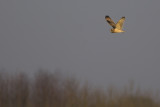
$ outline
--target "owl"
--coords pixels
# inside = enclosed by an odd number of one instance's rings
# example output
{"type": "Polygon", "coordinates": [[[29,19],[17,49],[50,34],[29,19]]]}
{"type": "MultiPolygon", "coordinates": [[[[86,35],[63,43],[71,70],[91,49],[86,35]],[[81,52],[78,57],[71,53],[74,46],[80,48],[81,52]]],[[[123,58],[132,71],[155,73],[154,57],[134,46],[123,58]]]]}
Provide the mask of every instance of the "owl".
{"type": "Polygon", "coordinates": [[[105,16],[106,21],[113,27],[110,31],[112,33],[117,33],[126,32],[122,30],[124,21],[125,21],[125,17],[123,17],[115,24],[112,19],[108,16],[105,16]]]}

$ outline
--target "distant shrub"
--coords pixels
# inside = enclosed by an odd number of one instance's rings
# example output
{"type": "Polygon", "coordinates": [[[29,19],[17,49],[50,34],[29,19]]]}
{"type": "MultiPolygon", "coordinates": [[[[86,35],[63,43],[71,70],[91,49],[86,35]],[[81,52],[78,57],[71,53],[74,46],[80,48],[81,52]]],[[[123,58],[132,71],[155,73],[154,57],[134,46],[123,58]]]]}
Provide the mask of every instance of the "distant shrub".
{"type": "Polygon", "coordinates": [[[75,78],[68,78],[57,76],[57,74],[55,73],[48,72],[44,70],[40,70],[40,71],[35,73],[33,77],[34,78],[29,77],[27,74],[19,72],[14,75],[9,74],[1,72],[0,73],[0,107],[160,107],[160,105],[157,101],[152,94],[150,94],[140,91],[136,88],[133,92],[133,87],[132,83],[128,88],[124,88],[121,92],[117,88],[111,87],[109,87],[107,91],[103,91],[100,89],[94,89],[90,87],[86,84],[81,86],[75,78]]]}

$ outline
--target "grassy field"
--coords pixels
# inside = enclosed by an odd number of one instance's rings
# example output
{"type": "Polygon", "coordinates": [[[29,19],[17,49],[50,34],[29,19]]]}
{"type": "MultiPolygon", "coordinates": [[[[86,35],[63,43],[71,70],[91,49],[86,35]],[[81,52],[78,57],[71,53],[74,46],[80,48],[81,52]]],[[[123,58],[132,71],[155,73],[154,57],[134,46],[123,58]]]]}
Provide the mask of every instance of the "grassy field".
{"type": "Polygon", "coordinates": [[[121,90],[112,87],[108,87],[106,91],[105,91],[101,89],[95,89],[90,87],[89,85],[85,84],[82,87],[79,83],[75,78],[65,78],[57,75],[53,73],[42,71],[38,72],[36,72],[33,77],[30,77],[24,73],[20,73],[20,72],[13,75],[2,72],[0,74],[0,107],[160,107],[160,104],[158,100],[153,93],[147,92],[138,89],[132,89],[134,88],[133,84],[131,84],[127,87],[121,90]]]}

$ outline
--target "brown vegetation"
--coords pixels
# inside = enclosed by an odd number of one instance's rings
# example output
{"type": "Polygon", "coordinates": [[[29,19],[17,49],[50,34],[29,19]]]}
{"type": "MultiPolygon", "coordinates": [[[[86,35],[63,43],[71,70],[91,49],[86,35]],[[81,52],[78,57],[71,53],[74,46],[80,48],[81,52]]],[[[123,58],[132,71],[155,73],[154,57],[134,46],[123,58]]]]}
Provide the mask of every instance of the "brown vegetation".
{"type": "Polygon", "coordinates": [[[124,90],[120,91],[119,92],[116,88],[110,87],[109,87],[107,91],[103,91],[99,89],[92,89],[87,85],[80,86],[76,80],[74,78],[64,79],[59,78],[56,74],[48,72],[42,71],[40,71],[35,74],[33,78],[27,77],[29,76],[23,73],[18,73],[14,75],[4,74],[6,73],[0,73],[0,107],[160,107],[160,105],[152,95],[144,92],[143,93],[137,89],[138,90],[133,90],[133,85],[131,84],[128,88],[124,88],[124,90]]]}

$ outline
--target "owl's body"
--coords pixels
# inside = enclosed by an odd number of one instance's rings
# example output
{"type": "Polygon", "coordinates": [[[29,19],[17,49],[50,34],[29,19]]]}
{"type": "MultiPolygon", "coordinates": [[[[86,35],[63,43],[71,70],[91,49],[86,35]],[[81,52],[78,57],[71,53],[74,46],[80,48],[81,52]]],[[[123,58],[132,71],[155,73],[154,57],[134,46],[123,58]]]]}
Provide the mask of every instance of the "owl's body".
{"type": "Polygon", "coordinates": [[[123,17],[115,24],[112,19],[108,16],[105,17],[105,18],[108,23],[113,27],[110,31],[112,33],[117,33],[126,32],[122,30],[124,21],[125,19],[125,17],[123,17]]]}
{"type": "Polygon", "coordinates": [[[118,29],[115,28],[114,30],[113,28],[109,31],[112,33],[118,33],[125,32],[125,31],[118,29]]]}

